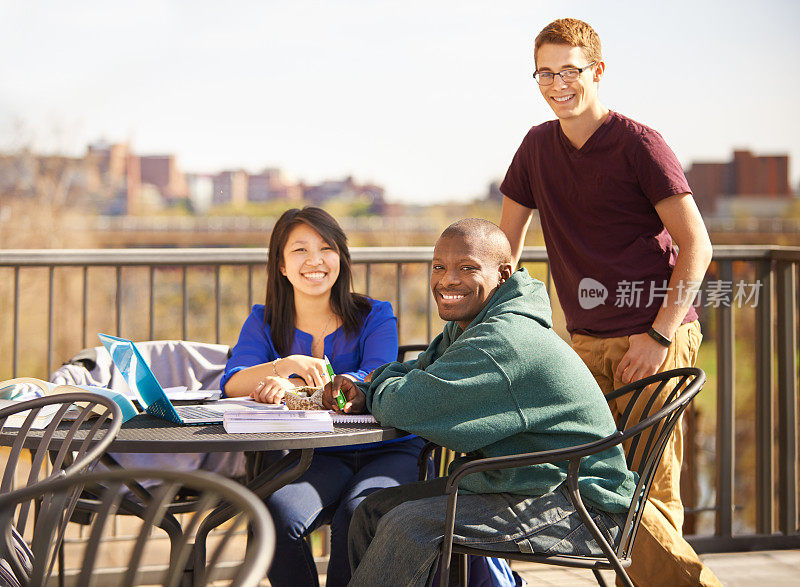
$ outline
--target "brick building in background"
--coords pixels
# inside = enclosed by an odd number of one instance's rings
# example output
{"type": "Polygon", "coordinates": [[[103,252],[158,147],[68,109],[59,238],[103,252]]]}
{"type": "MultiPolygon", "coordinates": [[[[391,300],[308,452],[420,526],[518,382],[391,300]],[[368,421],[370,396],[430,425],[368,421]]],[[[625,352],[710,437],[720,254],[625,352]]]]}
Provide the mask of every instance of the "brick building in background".
{"type": "Polygon", "coordinates": [[[291,201],[303,199],[303,191],[301,187],[288,179],[282,170],[277,168],[266,168],[261,173],[248,175],[247,200],[250,202],[265,202],[277,199],[291,201]]]}
{"type": "Polygon", "coordinates": [[[290,178],[279,168],[269,167],[253,175],[242,169],[225,170],[216,174],[184,173],[179,168],[175,155],[135,155],[127,143],[112,143],[102,140],[88,145],[83,157],[43,156],[28,151],[12,154],[0,154],[0,194],[22,198],[35,197],[37,183],[55,177],[59,189],[47,194],[52,201],[67,202],[87,207],[102,215],[149,215],[170,207],[183,207],[189,212],[204,214],[213,206],[228,206],[240,210],[250,203],[257,204],[278,201],[299,205],[304,200],[318,205],[334,200],[352,200],[360,205],[359,210],[381,215],[385,207],[384,188],[371,183],[359,184],[351,177],[308,185],[290,178]]]}
{"type": "Polygon", "coordinates": [[[236,207],[240,207],[246,204],[248,196],[248,175],[246,171],[242,170],[230,170],[216,174],[213,178],[213,190],[212,205],[223,205],[230,204],[236,207]]]}
{"type": "Polygon", "coordinates": [[[140,157],[141,179],[142,184],[149,184],[157,188],[165,202],[172,202],[176,200],[184,200],[188,198],[188,188],[185,176],[179,169],[174,155],[151,155],[140,157]]]}
{"type": "Polygon", "coordinates": [[[382,214],[385,206],[385,190],[380,186],[373,184],[358,184],[351,175],[339,180],[329,180],[313,185],[303,185],[303,198],[312,205],[321,205],[333,199],[351,200],[360,199],[369,203],[369,208],[372,213],[382,214]]]}
{"type": "Polygon", "coordinates": [[[725,162],[693,162],[686,172],[686,176],[692,189],[699,208],[704,215],[730,215],[737,205],[741,205],[755,214],[774,215],[788,206],[792,197],[792,191],[789,184],[789,155],[758,156],[746,150],[735,150],[731,161],[725,162]]]}
{"type": "Polygon", "coordinates": [[[84,161],[86,165],[87,185],[89,193],[94,195],[101,211],[108,214],[127,214],[134,215],[142,211],[142,188],[140,158],[133,154],[126,143],[110,144],[102,141],[88,146],[84,161]]]}
{"type": "Polygon", "coordinates": [[[134,215],[146,214],[164,207],[187,201],[190,195],[185,175],[179,168],[174,155],[155,155],[139,156],[134,154],[127,143],[109,144],[101,141],[88,146],[85,158],[87,169],[89,190],[96,195],[102,213],[115,215],[120,214],[134,215]]]}

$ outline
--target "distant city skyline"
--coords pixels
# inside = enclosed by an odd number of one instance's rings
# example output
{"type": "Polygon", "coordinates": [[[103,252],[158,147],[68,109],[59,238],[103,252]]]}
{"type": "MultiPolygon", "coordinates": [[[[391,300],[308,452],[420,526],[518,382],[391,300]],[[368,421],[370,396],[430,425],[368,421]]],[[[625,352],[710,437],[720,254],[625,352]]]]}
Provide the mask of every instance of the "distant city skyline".
{"type": "Polygon", "coordinates": [[[565,15],[587,20],[601,36],[607,69],[599,91],[605,105],[661,131],[686,168],[691,162],[727,160],[734,149],[747,149],[760,155],[787,153],[790,157],[790,184],[796,192],[800,173],[800,117],[797,113],[800,4],[791,0],[718,2],[677,0],[667,5],[621,1],[557,3],[531,0],[494,3],[467,0],[430,3],[356,0],[332,3],[270,1],[218,3],[147,0],[120,5],[92,0],[65,4],[52,0],[0,1],[0,152],[30,143],[37,150],[79,155],[95,141],[127,142],[141,154],[175,154],[182,170],[207,174],[240,167],[254,173],[266,168],[282,168],[293,178],[311,183],[346,176],[385,186],[387,200],[414,203],[476,198],[485,194],[489,183],[501,177],[529,126],[554,118],[531,78],[533,37],[548,21],[565,15]]]}

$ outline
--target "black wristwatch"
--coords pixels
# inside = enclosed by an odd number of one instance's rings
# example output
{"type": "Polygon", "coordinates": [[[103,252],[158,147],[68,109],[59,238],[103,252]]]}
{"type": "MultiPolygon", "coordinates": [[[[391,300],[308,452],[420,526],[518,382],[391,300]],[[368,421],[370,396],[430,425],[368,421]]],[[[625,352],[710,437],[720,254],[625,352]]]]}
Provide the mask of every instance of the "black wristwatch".
{"type": "Polygon", "coordinates": [[[665,347],[669,347],[672,341],[653,328],[652,327],[646,332],[650,337],[661,345],[665,347]]]}

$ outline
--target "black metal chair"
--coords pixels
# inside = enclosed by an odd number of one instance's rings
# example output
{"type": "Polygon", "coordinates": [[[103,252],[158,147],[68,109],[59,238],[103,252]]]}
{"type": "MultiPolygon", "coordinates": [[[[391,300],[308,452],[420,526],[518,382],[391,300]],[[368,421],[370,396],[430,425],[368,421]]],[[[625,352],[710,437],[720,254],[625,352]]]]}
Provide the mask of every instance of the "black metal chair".
{"type": "MultiPolygon", "coordinates": [[[[312,535],[319,533],[321,536],[321,542],[323,545],[323,554],[329,554],[330,534],[329,526],[325,525],[308,534],[305,538],[309,548],[312,548],[312,535]]],[[[416,343],[412,344],[401,345],[398,347],[397,362],[405,362],[406,356],[410,353],[418,353],[427,349],[429,345],[425,344],[416,343]]],[[[251,468],[257,470],[262,466],[257,463],[258,453],[254,453],[251,457],[252,461],[251,468]]],[[[427,467],[427,462],[422,464],[422,456],[421,454],[419,463],[421,474],[424,467],[427,467]]],[[[425,479],[421,475],[420,480],[425,479]]]]}
{"type": "MultiPolygon", "coordinates": [[[[90,490],[102,504],[94,518],[81,552],[76,552],[70,557],[81,562],[75,584],[89,587],[99,580],[94,567],[111,552],[104,550],[103,533],[119,508],[125,506],[122,502],[127,482],[132,479],[159,481],[158,489],[141,497],[142,521],[129,555],[118,559],[128,562],[122,565],[124,575],[119,585],[130,586],[141,583],[143,572],[153,573],[153,564],[164,563],[165,570],[160,578],[146,577],[148,583],[175,586],[187,580],[192,566],[193,545],[190,538],[208,510],[225,504],[236,516],[224,531],[219,531],[219,539],[204,567],[194,569],[193,583],[198,586],[221,580],[222,556],[226,549],[238,553],[244,548],[244,556],[229,584],[240,586],[256,586],[265,575],[273,554],[275,539],[274,528],[264,505],[254,494],[236,482],[211,473],[170,471],[145,469],[115,469],[60,478],[0,496],[0,558],[7,560],[22,585],[44,585],[52,575],[57,552],[64,539],[68,522],[78,496],[84,490],[90,490]],[[198,495],[195,512],[191,516],[176,553],[151,542],[152,529],[158,526],[167,506],[181,489],[190,489],[198,495]],[[38,516],[27,528],[15,523],[14,511],[28,506],[32,503],[38,503],[38,516]],[[12,537],[12,528],[22,536],[27,531],[30,538],[30,561],[21,560],[12,537]],[[238,531],[246,525],[250,537],[245,548],[231,542],[238,531]]],[[[119,556],[119,545],[106,543],[105,547],[119,556]]]]}
{"type": "MultiPolygon", "coordinates": [[[[435,477],[446,476],[449,465],[456,457],[463,455],[432,442],[428,442],[423,448],[418,458],[418,481],[425,481],[435,477]]],[[[458,585],[462,587],[468,585],[468,575],[469,563],[468,556],[464,554],[456,554],[458,564],[456,569],[451,570],[451,581],[453,573],[457,573],[458,581],[458,585]]],[[[437,572],[441,575],[441,567],[437,572]]]]}
{"type": "Polygon", "coordinates": [[[620,582],[631,587],[632,583],[625,570],[631,563],[631,552],[657,466],[670,435],[687,406],[700,391],[705,381],[705,372],[696,368],[680,368],[651,376],[619,388],[606,396],[608,402],[625,396],[630,397],[615,434],[588,444],[551,451],[478,459],[462,464],[450,474],[445,491],[448,496],[445,524],[445,532],[441,553],[441,587],[449,585],[451,557],[453,553],[490,556],[570,567],[591,569],[600,585],[607,585],[600,570],[614,570],[620,582]],[[604,554],[604,557],[514,553],[483,550],[452,543],[453,539],[458,486],[463,477],[472,473],[564,461],[568,461],[567,485],[572,503],[604,554]],[[578,474],[581,461],[586,456],[599,453],[621,443],[626,443],[626,461],[629,468],[640,475],[618,544],[614,546],[607,542],[592,520],[582,500],[578,487],[578,474]],[[642,412],[637,421],[629,421],[634,410],[642,412]]]}
{"type": "MultiPolygon", "coordinates": [[[[9,449],[0,483],[0,495],[14,491],[16,486],[31,488],[56,478],[74,476],[92,468],[104,453],[119,431],[122,423],[122,416],[119,406],[110,398],[88,392],[74,392],[43,397],[15,403],[0,409],[0,435],[9,449]],[[22,458],[24,451],[30,452],[30,462],[22,458]]],[[[17,510],[15,526],[24,528],[32,511],[30,504],[17,510]]],[[[7,536],[16,543],[16,551],[22,557],[28,550],[21,535],[15,531],[7,536]]],[[[14,578],[5,575],[11,572],[7,561],[0,557],[0,576],[6,584],[15,584],[14,578]]]]}
{"type": "MultiPolygon", "coordinates": [[[[227,346],[200,342],[167,340],[163,341],[146,341],[137,343],[137,347],[148,362],[163,387],[184,386],[190,389],[214,389],[218,386],[229,350],[227,346]]],[[[56,382],[87,384],[104,387],[119,392],[126,390],[128,386],[103,347],[90,347],[80,351],[60,367],[50,378],[56,382]]],[[[169,535],[173,551],[184,532],[177,515],[195,510],[197,496],[183,488],[175,497],[174,501],[166,506],[168,514],[161,518],[159,527],[169,535]]],[[[208,463],[197,454],[189,455],[170,454],[166,457],[176,469],[185,470],[195,467],[209,467],[212,472],[224,474],[236,468],[233,458],[238,458],[234,453],[208,463]]],[[[108,468],[125,467],[129,468],[152,467],[151,455],[125,454],[104,454],[101,458],[101,464],[108,468]]],[[[102,504],[88,491],[81,495],[74,509],[71,521],[83,525],[88,525],[102,504]]],[[[141,516],[141,507],[135,502],[125,498],[116,514],[141,516]]],[[[128,483],[129,492],[141,495],[149,491],[134,479],[130,479],[128,483]]]]}
{"type": "Polygon", "coordinates": [[[15,478],[24,477],[22,485],[28,487],[57,476],[66,476],[82,472],[92,467],[106,450],[119,431],[122,423],[120,407],[110,398],[88,392],[73,392],[53,395],[15,403],[0,409],[0,435],[10,449],[0,484],[0,495],[14,490],[15,478]],[[25,474],[21,457],[24,450],[29,450],[31,457],[29,469],[25,474]],[[37,423],[47,421],[46,425],[37,428],[37,423]]]}
{"type": "Polygon", "coordinates": [[[416,352],[418,354],[423,351],[427,349],[429,345],[425,344],[416,343],[412,344],[400,345],[398,349],[397,361],[402,362],[407,361],[406,356],[410,353],[416,352]]]}

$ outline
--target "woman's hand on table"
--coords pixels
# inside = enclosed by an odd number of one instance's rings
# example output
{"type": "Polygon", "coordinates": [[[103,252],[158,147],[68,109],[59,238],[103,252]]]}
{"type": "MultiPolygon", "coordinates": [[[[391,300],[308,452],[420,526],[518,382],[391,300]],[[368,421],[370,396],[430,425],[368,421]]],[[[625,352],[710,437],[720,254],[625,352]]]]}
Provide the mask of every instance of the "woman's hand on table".
{"type": "Polygon", "coordinates": [[[279,359],[276,368],[279,374],[287,377],[294,374],[302,378],[305,382],[307,386],[316,387],[322,387],[328,380],[327,370],[324,360],[312,357],[301,355],[291,355],[279,359]]]}
{"type": "Polygon", "coordinates": [[[328,409],[348,413],[355,414],[364,413],[366,405],[365,396],[350,378],[340,375],[336,375],[331,383],[325,385],[323,392],[323,406],[328,409]],[[335,397],[340,391],[345,397],[346,403],[343,409],[339,408],[337,403],[335,397]]]}
{"type": "Polygon", "coordinates": [[[296,386],[288,379],[282,377],[266,376],[258,383],[255,389],[250,395],[256,402],[277,404],[280,403],[284,396],[286,390],[291,390],[296,386]]]}

